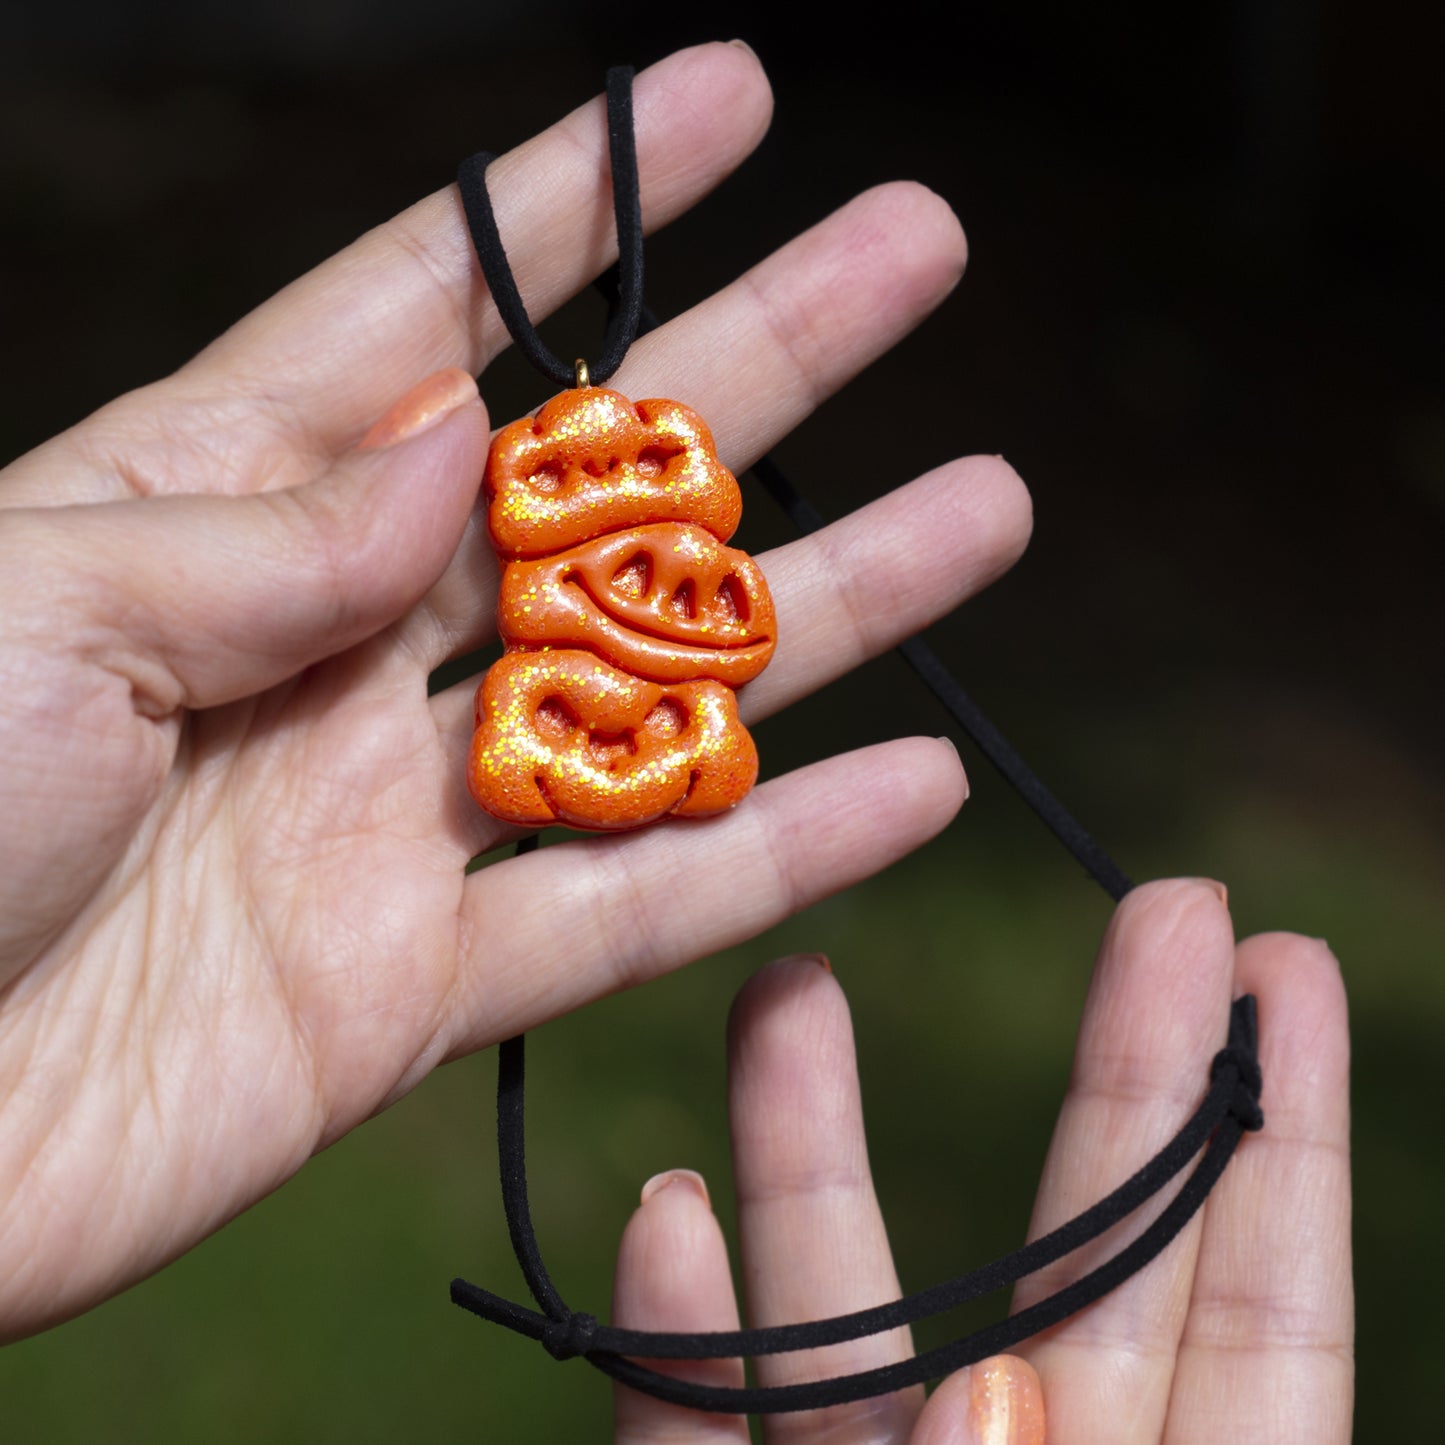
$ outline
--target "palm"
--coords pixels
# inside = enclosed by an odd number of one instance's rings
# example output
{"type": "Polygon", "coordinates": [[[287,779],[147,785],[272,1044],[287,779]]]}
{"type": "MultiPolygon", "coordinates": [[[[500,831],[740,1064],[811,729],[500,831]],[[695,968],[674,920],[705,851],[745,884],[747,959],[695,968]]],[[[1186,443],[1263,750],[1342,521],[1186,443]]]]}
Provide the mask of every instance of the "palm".
{"type": "Polygon", "coordinates": [[[438,813],[454,801],[457,758],[439,734],[427,702],[425,672],[383,640],[319,666],[260,697],[190,719],[189,748],[213,753],[209,777],[192,768],[179,814],[207,820],[198,834],[181,820],[161,833],[154,870],[207,879],[179,916],[173,957],[183,971],[203,959],[206,1015],[224,1022],[217,1059],[201,1061],[214,1077],[192,1081],[221,1098],[240,1080],[266,1077],[261,1060],[288,1059],[278,1102],[286,1108],[292,1080],[304,1080],[311,1098],[292,1139],[259,1139],[266,1147],[311,1150],[349,1128],[393,1096],[445,1022],[445,1004],[459,962],[458,935],[468,848],[438,813]],[[212,941],[188,960],[184,939],[212,941]]]}
{"type": "Polygon", "coordinates": [[[427,1047],[441,1029],[449,986],[456,974],[465,849],[456,840],[440,847],[436,805],[455,762],[439,739],[416,668],[350,654],[253,699],[189,715],[178,730],[176,759],[143,860],[78,938],[71,931],[31,963],[6,1014],[4,1069],[25,1071],[17,1052],[44,1030],[47,1054],[88,1060],[62,1104],[66,1118],[87,1121],[71,1149],[51,1150],[48,1170],[28,1173],[6,1202],[15,1219],[45,1226],[27,1252],[83,1226],[86,1252],[143,1273],[175,1251],[174,1236],[155,1236],[155,1221],[192,1213],[194,1225],[214,1224],[289,1175],[312,1152],[368,1115],[436,1059],[427,1047]],[[128,1207],[95,1221],[95,1201],[113,1193],[128,1207]],[[207,1197],[190,1197],[197,1179],[225,1183],[207,1197]],[[63,1036],[56,1036],[56,998],[64,998],[63,1036]]]}
{"type": "MultiPolygon", "coordinates": [[[[830,760],[765,784],[736,812],[712,820],[563,845],[465,877],[465,861],[513,836],[472,807],[462,782],[472,685],[426,696],[431,670],[489,641],[496,573],[474,505],[488,422],[475,396],[405,444],[357,453],[355,441],[408,384],[445,366],[479,373],[503,342],[451,191],[423,202],[281,294],[167,381],[120,400],[0,475],[0,572],[21,582],[0,624],[0,667],[14,672],[0,728],[0,1190],[0,1333],[19,1334],[66,1316],[156,1267],[287,1177],[319,1147],[412,1086],[432,1065],[734,941],[891,861],[945,824],[965,791],[955,757],[937,741],[909,740],[830,760]]],[[[632,396],[678,395],[710,420],[724,462],[740,470],[937,303],[958,277],[963,241],[945,206],[915,186],[864,196],[635,349],[613,385],[632,396]]],[[[772,668],[743,694],[744,718],[760,719],[930,621],[1004,570],[1027,538],[1028,498],[1005,465],[980,458],[942,468],[820,535],[760,558],[778,605],[780,645],[772,668]]],[[[702,47],[639,77],[636,103],[644,200],[651,225],[684,210],[754,145],[766,120],[767,90],[754,60],[729,47],[702,47]]],[[[597,184],[604,129],[595,103],[499,163],[493,190],[518,277],[535,315],[557,304],[606,264],[609,199],[597,184]],[[539,182],[599,217],[560,233],[532,201],[539,182]]]]}

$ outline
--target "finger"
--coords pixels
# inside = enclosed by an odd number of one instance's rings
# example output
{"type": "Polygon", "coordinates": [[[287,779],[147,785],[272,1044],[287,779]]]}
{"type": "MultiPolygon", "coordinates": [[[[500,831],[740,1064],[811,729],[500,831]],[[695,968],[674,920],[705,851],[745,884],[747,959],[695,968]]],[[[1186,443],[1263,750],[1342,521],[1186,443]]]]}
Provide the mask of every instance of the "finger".
{"type": "Polygon", "coordinates": [[[904,641],[988,587],[1014,564],[1028,543],[1032,522],[1031,501],[1022,480],[1002,458],[978,455],[947,464],[816,533],[768,553],[761,561],[774,596],[778,620],[778,643],[771,666],[740,693],[741,715],[749,722],[765,718],[904,641]]]}
{"type": "MultiPolygon", "coordinates": [[[[1127,1179],[1178,1131],[1207,1089],[1210,1064],[1226,1033],[1234,962],[1232,927],[1219,884],[1176,880],[1138,887],[1119,907],[1102,946],[1082,1020],[1072,1079],[1050,1147],[1030,1229],[1032,1239],[1080,1213],[1127,1179]]],[[[1021,1349],[1049,1386],[1050,1445],[1109,1440],[1112,1445],[1157,1444],[1164,1424],[1175,1354],[1189,1299],[1200,1226],[1197,1217],[1158,1259],[1092,1306],[1021,1349]]],[[[1114,1254],[1157,1216],[1167,1202],[1156,1200],[1094,1243],[1020,1283],[1013,1304],[1019,1310],[1073,1281],[1114,1254]]]]}
{"type": "Polygon", "coordinates": [[[676,820],[636,833],[574,841],[511,859],[475,873],[465,884],[461,920],[466,949],[450,1006],[451,1054],[464,1053],[520,1032],[594,999],[637,984],[755,934],[826,896],[875,873],[930,838],[952,818],[967,792],[958,752],[945,740],[912,738],[875,746],[812,765],[761,785],[733,811],[707,820],[676,820]]]}
{"type": "Polygon", "coordinates": [[[1342,1445],[1351,1438],[1353,1394],[1353,1292],[1351,1274],[1348,1071],[1349,1053],[1345,996],[1338,966],[1325,944],[1286,933],[1247,939],[1237,951],[1236,989],[1258,997],[1265,1129],[1247,1137],[1206,1204],[1198,1268],[1174,1378],[1165,1439],[1176,1445],[1199,1445],[1220,1440],[1268,1442],[1272,1445],[1342,1445]]]}
{"type": "MultiPolygon", "coordinates": [[[[683,401],[706,419],[724,464],[741,472],[806,418],[819,404],[918,325],[955,288],[966,260],[966,245],[959,223],[945,202],[918,184],[898,183],[867,192],[775,253],[730,286],[635,344],[611,386],[632,398],[666,396],[683,401]]],[[[480,523],[416,621],[432,620],[424,650],[432,665],[482,646],[493,635],[496,564],[480,523]]]]}
{"type": "MultiPolygon", "coordinates": [[[[900,1290],[870,1173],[852,1031],[846,999],[823,959],[816,956],[781,960],[750,980],[734,1004],[729,1027],[730,1111],[744,1286],[749,1322],[762,1327],[825,1318],[898,1299],[900,1290]]],[[[771,1445],[806,1439],[904,1441],[924,1401],[921,1386],[886,1396],[768,1420],[766,1437],[771,1445]]],[[[911,1334],[904,1328],[822,1349],[760,1357],[755,1365],[760,1385],[782,1385],[886,1365],[912,1356],[911,1334]]]]}
{"type": "MultiPolygon", "coordinates": [[[[770,585],[777,612],[778,646],[771,665],[738,694],[743,721],[755,724],[913,634],[989,584],[1014,561],[1028,541],[1030,501],[1021,480],[1000,458],[976,457],[948,464],[815,534],[762,555],[758,561],[770,585]]],[[[463,776],[473,728],[474,678],[432,698],[433,713],[456,777],[463,776]]],[[[448,816],[458,847],[471,857],[518,835],[464,800],[448,816]]]]}
{"type": "MultiPolygon", "coordinates": [[[[725,1243],[701,1177],[692,1171],[676,1170],[653,1177],[643,1188],[640,1204],[625,1229],[619,1250],[614,1287],[613,1320],[618,1327],[650,1331],[701,1332],[737,1330],[739,1321],[725,1243]]],[[[745,1417],[709,1414],[671,1405],[618,1384],[614,1391],[615,1445],[646,1445],[650,1442],[688,1441],[690,1445],[721,1445],[750,1439],[745,1417]]],[[[655,1370],[720,1387],[740,1387],[745,1382],[741,1360],[710,1361],[641,1361],[655,1370]]]]}
{"type": "Polygon", "coordinates": [[[136,711],[158,719],[182,707],[206,707],[254,693],[379,631],[424,595],[451,557],[469,512],[487,435],[486,417],[470,375],[455,369],[437,374],[401,399],[360,447],[318,481],[288,491],[245,497],[176,496],[77,508],[0,512],[0,544],[15,561],[17,581],[29,576],[47,608],[37,623],[125,687],[136,711]]]}
{"type": "Polygon", "coordinates": [[[1016,1356],[1003,1355],[989,1358],[957,1372],[944,1381],[929,1399],[910,1438],[909,1445],[1046,1445],[1045,1414],[1040,1378],[1026,1360],[1016,1356]]]}
{"type": "MultiPolygon", "coordinates": [[[[73,433],[27,458],[8,473],[5,504],[38,506],[180,490],[249,490],[304,481],[346,448],[409,379],[452,365],[477,375],[508,342],[479,272],[456,187],[447,186],[356,241],[239,322],[174,377],[114,402],[73,433]]],[[[492,164],[487,177],[502,238],[529,314],[536,322],[586,285],[616,257],[604,100],[599,96],[492,164]]],[[[739,164],[761,139],[771,115],[771,94],[758,60],[743,46],[711,44],[673,54],[635,77],[634,110],[644,227],[652,232],[688,209],[739,164]]]]}

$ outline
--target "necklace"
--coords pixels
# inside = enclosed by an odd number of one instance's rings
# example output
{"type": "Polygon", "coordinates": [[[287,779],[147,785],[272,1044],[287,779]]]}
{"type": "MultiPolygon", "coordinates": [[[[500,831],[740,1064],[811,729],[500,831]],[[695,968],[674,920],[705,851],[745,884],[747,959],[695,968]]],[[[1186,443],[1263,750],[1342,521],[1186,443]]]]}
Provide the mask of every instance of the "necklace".
{"type": "MultiPolygon", "coordinates": [[[[491,446],[484,480],[490,535],[503,566],[497,621],[507,651],[479,688],[467,779],[474,799],[490,814],[514,824],[537,827],[553,823],[594,830],[632,829],[666,816],[708,816],[734,806],[752,787],[759,771],[756,747],[738,716],[735,691],[765,668],[775,648],[775,614],[762,573],[745,553],[725,546],[741,519],[742,498],[736,480],[718,459],[707,423],[688,407],[665,398],[635,401],[592,383],[587,363],[578,360],[572,374],[542,344],[525,313],[500,241],[485,183],[485,157],[473,157],[460,172],[464,202],[481,261],[509,328],[533,363],[551,378],[576,381],[537,412],[502,429],[491,446]]],[[[619,67],[608,76],[608,115],[623,301],[613,309],[598,375],[604,381],[618,367],[640,322],[642,275],[641,216],[631,104],[631,70],[619,67]]]]}
{"type": "MultiPolygon", "coordinates": [[[[717,464],[704,423],[679,402],[629,400],[591,384],[583,362],[569,370],[542,345],[521,303],[492,215],[482,153],[464,162],[457,174],[472,236],[495,302],[517,346],[564,392],[497,435],[486,469],[490,526],[504,569],[498,623],[508,650],[482,683],[468,781],[479,802],[500,817],[533,827],[556,821],[594,829],[630,828],[669,814],[721,811],[743,797],[757,772],[756,754],[727,699],[766,663],[775,638],[765,584],[749,558],[727,546],[740,506],[735,480],[717,464]]],[[[1214,1057],[1204,1098],[1173,1139],[1129,1179],[1066,1225],[981,1268],[893,1303],[825,1320],[730,1332],[676,1333],[617,1329],[567,1305],[544,1266],[531,1222],[525,1163],[523,1037],[504,1041],[499,1052],[498,1131],[502,1192],[513,1248],[538,1309],[528,1309],[459,1278],[450,1287],[454,1303],[539,1342],[558,1360],[580,1355],[604,1374],[663,1400],[704,1411],[766,1413],[808,1410],[882,1394],[936,1378],[1011,1347],[1086,1307],[1156,1258],[1199,1210],[1245,1133],[1263,1127],[1255,998],[1245,995],[1232,1004],[1228,1045],[1214,1057]],[[1157,1220],[1113,1258],[1028,1309],[910,1360],[854,1374],[784,1386],[729,1388],[680,1379],[637,1364],[637,1359],[719,1359],[811,1349],[910,1325],[1017,1282],[1105,1233],[1178,1177],[1202,1148],[1204,1154],[1157,1220]]],[[[631,69],[609,71],[606,92],[620,263],[600,284],[611,305],[598,378],[610,377],[638,330],[657,324],[642,304],[641,214],[631,112],[631,69]]],[[[1049,792],[929,649],[915,639],[898,649],[971,739],[1114,900],[1132,887],[1120,869],[1049,792]]],[[[802,531],[816,530],[823,520],[766,457],[753,470],[802,531]]]]}

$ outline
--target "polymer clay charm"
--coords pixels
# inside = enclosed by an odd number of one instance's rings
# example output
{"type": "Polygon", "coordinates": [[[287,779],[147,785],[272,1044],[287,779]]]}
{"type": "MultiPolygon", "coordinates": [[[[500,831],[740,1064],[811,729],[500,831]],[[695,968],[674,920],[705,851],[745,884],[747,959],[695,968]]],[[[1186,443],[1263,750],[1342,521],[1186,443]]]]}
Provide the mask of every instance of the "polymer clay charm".
{"type": "Polygon", "coordinates": [[[472,793],[487,811],[518,824],[540,826],[555,822],[595,830],[635,827],[665,815],[702,816],[728,809],[752,787],[759,766],[752,738],[738,720],[735,693],[711,679],[665,686],[639,679],[586,651],[509,651],[489,671],[478,693],[478,727],[471,755],[472,793]]]}
{"type": "Polygon", "coordinates": [[[590,647],[638,676],[669,683],[707,676],[737,688],[764,669],[774,649],[775,620],[771,599],[759,568],[746,553],[722,545],[703,529],[690,524],[660,523],[623,530],[541,560],[513,562],[505,567],[498,609],[499,627],[505,643],[518,646],[556,645],[590,647]]]}
{"type": "Polygon", "coordinates": [[[698,523],[723,543],[735,532],[741,515],[741,495],[736,480],[717,458],[710,432],[698,414],[671,400],[646,400],[633,403],[616,391],[584,385],[548,400],[534,418],[523,418],[503,429],[493,441],[486,468],[489,526],[494,544],[503,560],[549,555],[591,538],[636,525],[667,521],[698,523]]]}
{"type": "Polygon", "coordinates": [[[479,687],[468,783],[478,804],[501,819],[533,827],[553,823],[594,830],[627,830],[666,816],[706,816],[735,806],[757,779],[755,744],[738,718],[734,689],[757,675],[772,656],[777,625],[763,574],[747,554],[725,545],[741,515],[737,481],[718,459],[706,423],[680,403],[657,399],[632,402],[613,390],[581,385],[499,432],[489,454],[484,482],[490,533],[503,565],[497,620],[507,650],[479,687]]]}

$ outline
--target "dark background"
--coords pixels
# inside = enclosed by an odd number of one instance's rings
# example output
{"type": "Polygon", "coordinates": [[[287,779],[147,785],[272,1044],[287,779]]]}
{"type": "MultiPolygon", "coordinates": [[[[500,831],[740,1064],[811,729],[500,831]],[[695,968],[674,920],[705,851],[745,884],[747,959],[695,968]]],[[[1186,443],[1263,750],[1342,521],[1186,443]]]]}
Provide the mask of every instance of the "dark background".
{"type": "MultiPolygon", "coordinates": [[[[1437,1105],[1445,1024],[1445,792],[1439,736],[1445,471],[1440,204],[1445,156],[1438,12],[1392,0],[1363,9],[1291,0],[1204,6],[890,3],[861,25],[823,7],[610,5],[260,3],[229,10],[151,3],[0,6],[0,365],[0,460],[9,459],[121,391],[166,373],[274,289],[450,177],[461,154],[514,144],[594,93],[609,62],[646,62],[693,40],[743,35],[763,56],[778,97],[774,131],[735,179],[648,246],[649,301],[665,315],[680,311],[869,184],[906,176],[940,190],[970,233],[970,274],[939,315],[781,447],[779,457],[823,511],[835,516],[962,449],[1004,452],[1035,495],[1036,539],[1017,572],[930,636],[981,703],[1136,878],[1183,871],[1227,879],[1240,930],[1282,926],[1328,937],[1344,961],[1355,1021],[1362,1440],[1439,1420],[1424,1388],[1445,1342],[1431,1241],[1445,1195],[1437,1105]]],[[[881,1187],[910,1289],[1018,1242],[1106,903],[965,747],[975,792],[962,820],[915,860],[746,948],[544,1031],[535,1043],[538,1216],[565,1293],[605,1310],[609,1252],[642,1179],[659,1167],[695,1164],[726,1194],[720,1027],[730,993],[757,962],[791,948],[827,948],[854,1000],[881,1187]]],[[[19,1439],[419,1438],[463,1427],[497,1439],[601,1438],[602,1385],[448,1311],[443,1287],[455,1271],[514,1292],[487,1141],[492,1060],[454,1065],[176,1267],[91,1316],[0,1354],[0,1433],[19,1439]]],[[[891,658],[759,731],[770,771],[831,749],[944,725],[933,704],[891,658]]],[[[539,401],[546,387],[508,356],[483,383],[498,421],[539,401]]],[[[545,331],[567,355],[599,333],[600,307],[584,298],[545,331]]],[[[743,540],[754,551],[788,532],[753,490],[743,540]]]]}

